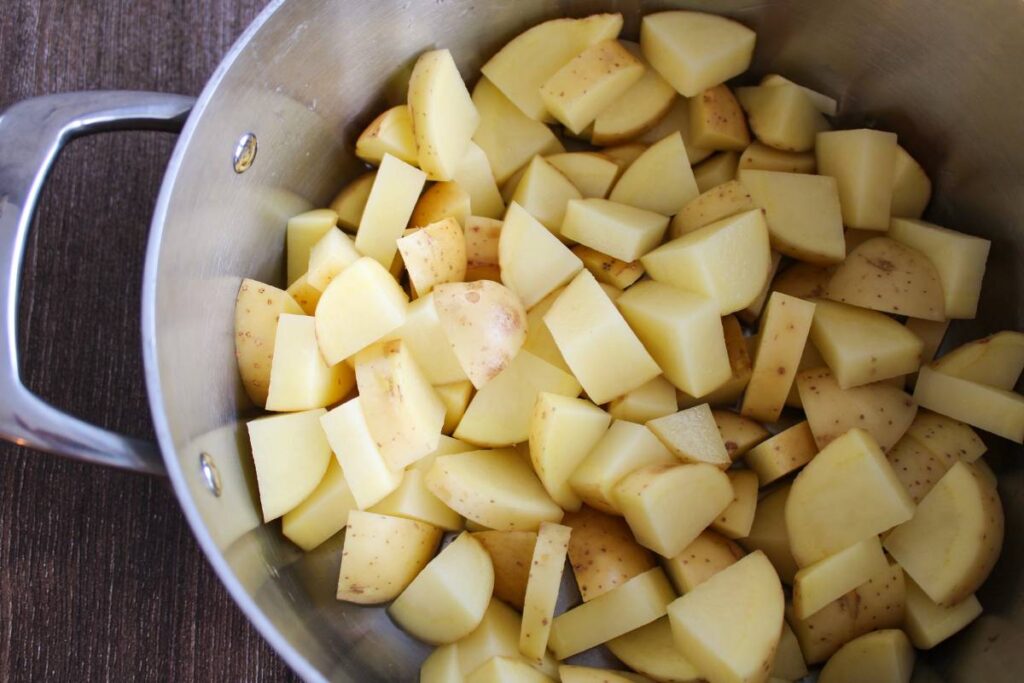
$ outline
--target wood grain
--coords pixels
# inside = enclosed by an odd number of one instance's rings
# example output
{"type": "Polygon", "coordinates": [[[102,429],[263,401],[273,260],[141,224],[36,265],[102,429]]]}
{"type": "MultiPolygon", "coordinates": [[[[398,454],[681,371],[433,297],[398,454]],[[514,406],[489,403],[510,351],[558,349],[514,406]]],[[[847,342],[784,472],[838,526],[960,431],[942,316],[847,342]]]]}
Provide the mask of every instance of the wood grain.
{"type": "MultiPolygon", "coordinates": [[[[293,675],[236,608],[199,551],[170,491],[164,481],[82,465],[3,443],[0,447],[0,681],[55,680],[248,681],[293,680],[293,675]]],[[[107,427],[143,437],[153,436],[143,384],[138,331],[143,257],[150,214],[174,137],[155,133],[103,135],[73,143],[59,161],[48,184],[27,255],[20,314],[23,371],[30,388],[58,406],[107,427]]],[[[262,0],[3,0],[0,16],[0,109],[31,96],[80,89],[126,88],[197,94],[232,42],[261,9],[262,0]]]]}

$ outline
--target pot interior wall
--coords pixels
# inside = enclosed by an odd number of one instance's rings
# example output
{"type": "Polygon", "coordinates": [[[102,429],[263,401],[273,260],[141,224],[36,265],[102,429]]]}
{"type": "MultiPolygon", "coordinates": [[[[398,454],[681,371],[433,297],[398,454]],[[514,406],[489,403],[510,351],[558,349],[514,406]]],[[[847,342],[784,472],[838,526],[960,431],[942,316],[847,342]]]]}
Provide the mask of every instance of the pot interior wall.
{"type": "MultiPolygon", "coordinates": [[[[626,16],[625,37],[636,38],[642,13],[672,7],[701,8],[735,17],[759,31],[753,78],[774,70],[841,99],[842,125],[870,125],[894,131],[935,180],[936,192],[928,219],[994,240],[979,318],[951,326],[952,343],[993,331],[1024,328],[1024,271],[1015,267],[1024,253],[1022,186],[1024,83],[1024,4],[1016,0],[943,1],[810,0],[683,2],[503,0],[398,1],[280,0],[272,4],[216,73],[179,145],[176,173],[164,187],[166,212],[155,265],[155,299],[146,300],[154,318],[149,373],[158,378],[154,410],[179,495],[208,554],[245,609],[278,648],[304,676],[363,681],[413,680],[426,648],[399,632],[381,611],[336,602],[334,598],[341,538],[305,556],[281,538],[278,525],[261,526],[243,423],[254,412],[239,389],[233,357],[233,301],[241,277],[281,284],[284,224],[289,215],[327,202],[345,180],[360,172],[351,152],[356,135],[381,108],[404,100],[403,78],[417,54],[434,46],[450,47],[465,77],[474,82],[481,62],[520,30],[548,18],[618,10],[626,16]],[[258,138],[258,152],[252,169],[236,175],[230,159],[238,138],[249,131],[258,138]],[[199,468],[200,452],[214,460],[221,477],[221,496],[210,494],[199,468]]],[[[920,661],[915,681],[1013,681],[1024,660],[1024,602],[1021,591],[1022,548],[1014,542],[1024,523],[1024,479],[1015,446],[987,436],[1007,513],[1007,544],[996,571],[980,595],[987,612],[975,625],[920,661]]]]}

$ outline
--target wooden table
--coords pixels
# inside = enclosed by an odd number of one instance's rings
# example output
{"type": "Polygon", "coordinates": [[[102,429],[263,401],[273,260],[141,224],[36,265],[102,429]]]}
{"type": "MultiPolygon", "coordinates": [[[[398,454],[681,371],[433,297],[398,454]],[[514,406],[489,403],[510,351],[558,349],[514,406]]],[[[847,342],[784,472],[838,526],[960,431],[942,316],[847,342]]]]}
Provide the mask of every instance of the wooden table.
{"type": "MultiPolygon", "coordinates": [[[[275,681],[295,678],[229,598],[197,547],[169,487],[163,481],[75,463],[3,443],[0,447],[0,681],[56,680],[173,681],[275,681]]],[[[73,143],[59,161],[44,193],[43,206],[29,244],[21,305],[22,365],[29,387],[58,406],[104,426],[138,436],[153,437],[143,383],[139,336],[140,286],[149,218],[175,138],[162,133],[102,135],[73,143]]],[[[263,6],[260,0],[1,0],[0,5],[0,109],[30,96],[81,89],[126,88],[197,94],[229,46],[263,6]]]]}

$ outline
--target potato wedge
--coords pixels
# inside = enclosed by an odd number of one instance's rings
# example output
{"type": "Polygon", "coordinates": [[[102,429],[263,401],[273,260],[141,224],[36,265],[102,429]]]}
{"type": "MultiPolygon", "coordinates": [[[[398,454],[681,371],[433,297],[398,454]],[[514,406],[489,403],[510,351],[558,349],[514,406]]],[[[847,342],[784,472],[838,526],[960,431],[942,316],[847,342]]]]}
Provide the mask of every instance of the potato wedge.
{"type": "MultiPolygon", "coordinates": [[[[649,146],[678,132],[682,138],[686,151],[687,159],[691,166],[703,161],[713,154],[713,150],[700,148],[695,145],[691,139],[691,131],[688,98],[680,97],[674,100],[667,113],[649,130],[636,138],[636,142],[649,146]]],[[[623,145],[617,148],[606,148],[601,152],[607,155],[622,149],[632,147],[628,145],[623,145]]],[[[629,163],[636,159],[637,154],[630,159],[629,163]]]]}
{"type": "Polygon", "coordinates": [[[641,256],[660,244],[668,224],[668,218],[660,214],[613,201],[595,198],[570,200],[567,205],[560,233],[564,237],[626,262],[635,261],[641,256]]]}
{"type": "Polygon", "coordinates": [[[250,279],[244,279],[240,285],[235,304],[235,352],[242,384],[251,401],[261,407],[266,403],[272,371],[272,362],[279,319],[282,314],[300,315],[304,312],[289,294],[275,287],[250,279]]]}
{"type": "Polygon", "coordinates": [[[756,445],[745,456],[745,462],[757,475],[762,487],[774,482],[807,464],[817,454],[818,449],[808,422],[804,420],[756,445]]]}
{"type": "Polygon", "coordinates": [[[713,188],[735,179],[740,156],[737,152],[723,152],[714,155],[693,168],[694,176],[700,193],[704,193],[713,188]]]}
{"type": "Polygon", "coordinates": [[[932,365],[939,372],[1011,392],[1018,381],[1024,368],[1024,333],[1013,331],[1002,331],[984,338],[965,344],[947,353],[932,365]]]}
{"type": "Polygon", "coordinates": [[[494,596],[522,610],[533,554],[537,539],[537,533],[533,531],[502,531],[486,530],[472,533],[473,537],[483,545],[491,557],[495,576],[494,583],[494,596]]]}
{"type": "Polygon", "coordinates": [[[898,147],[896,134],[870,129],[826,131],[817,134],[815,149],[818,171],[821,175],[835,177],[838,186],[844,225],[849,228],[886,231],[889,225],[893,191],[893,178],[898,147]]]}
{"type": "Polygon", "coordinates": [[[729,478],[718,468],[705,464],[687,464],[683,465],[648,465],[629,474],[615,486],[613,495],[617,504],[639,543],[666,558],[675,557],[733,502],[733,492],[729,478]]]}
{"type": "Polygon", "coordinates": [[[722,439],[727,452],[732,462],[744,456],[748,451],[769,437],[770,433],[759,423],[727,410],[716,409],[712,411],[712,415],[722,439]]]}
{"type": "Polygon", "coordinates": [[[390,155],[384,155],[363,211],[355,240],[355,246],[361,254],[375,259],[385,268],[390,268],[397,248],[397,240],[402,234],[409,222],[427,177],[426,173],[390,155]]]}
{"type": "Polygon", "coordinates": [[[608,255],[579,243],[571,250],[582,261],[585,268],[602,284],[607,284],[619,289],[624,289],[635,283],[644,273],[643,267],[639,260],[627,262],[608,255]]]}
{"type": "Polygon", "coordinates": [[[828,116],[836,116],[838,109],[838,103],[835,99],[816,91],[796,83],[778,74],[767,74],[761,79],[760,86],[769,86],[783,84],[797,85],[811,101],[820,112],[828,116]]]}
{"type": "Polygon", "coordinates": [[[680,408],[692,407],[703,402],[717,406],[732,406],[742,394],[750,379],[752,364],[745,337],[736,316],[729,315],[722,318],[726,347],[731,369],[731,378],[718,388],[701,399],[694,398],[682,392],[677,393],[680,408]]]}
{"type": "Polygon", "coordinates": [[[298,411],[324,407],[339,402],[355,385],[355,378],[351,367],[343,363],[330,367],[324,362],[317,343],[315,321],[312,317],[303,315],[281,314],[278,319],[278,327],[275,339],[269,390],[265,408],[270,411],[298,411]]]}
{"type": "Polygon", "coordinates": [[[435,644],[452,643],[470,634],[481,622],[491,599],[494,578],[490,555],[468,532],[464,532],[435,556],[401,593],[388,608],[388,613],[403,629],[423,641],[435,644]]]}
{"type": "Polygon", "coordinates": [[[602,198],[606,197],[619,174],[618,166],[602,154],[591,152],[575,152],[556,154],[544,157],[547,162],[566,177],[580,192],[584,198],[602,198]]]}
{"type": "Polygon", "coordinates": [[[893,218],[902,218],[919,219],[923,213],[931,197],[932,187],[931,181],[919,163],[901,146],[897,145],[893,175],[893,187],[890,214],[893,218]]]}
{"type": "Polygon", "coordinates": [[[685,204],[699,194],[681,134],[676,132],[656,141],[629,166],[616,183],[609,195],[611,201],[668,216],[674,215],[685,204]]]}
{"type": "Polygon", "coordinates": [[[785,518],[785,509],[791,487],[787,485],[766,494],[758,503],[750,533],[744,538],[737,542],[748,551],[761,550],[770,560],[784,583],[791,584],[798,567],[792,555],[785,518]]]}
{"type": "Polygon", "coordinates": [[[736,543],[715,531],[707,528],[678,555],[663,562],[665,570],[679,593],[684,594],[692,590],[715,574],[734,564],[744,556],[744,552],[736,543]]]}
{"type": "Polygon", "coordinates": [[[875,441],[867,432],[855,427],[830,443],[801,471],[794,481],[786,503],[786,524],[793,556],[801,567],[806,567],[864,540],[909,520],[914,515],[914,505],[875,441]]]}
{"type": "Polygon", "coordinates": [[[569,486],[569,478],[572,473],[604,435],[611,421],[609,415],[589,401],[542,391],[538,396],[533,411],[530,427],[529,450],[533,467],[549,495],[565,510],[578,510],[583,502],[569,486]]]}
{"type": "Polygon", "coordinates": [[[621,518],[608,515],[584,506],[578,512],[568,512],[561,522],[573,530],[568,549],[568,557],[584,602],[594,599],[655,566],[653,555],[635,542],[627,525],[621,518]]]}
{"type": "Polygon", "coordinates": [[[572,529],[561,524],[542,522],[539,527],[525,595],[519,643],[520,654],[538,664],[543,661],[560,586],[572,529]]]}
{"type": "Polygon", "coordinates": [[[255,469],[264,523],[273,520],[295,508],[317,488],[327,470],[332,448],[318,424],[325,411],[321,408],[305,411],[258,418],[248,422],[247,427],[255,469]]]}
{"type": "Polygon", "coordinates": [[[674,683],[697,683],[703,679],[699,672],[693,666],[680,652],[675,643],[668,617],[662,617],[642,627],[607,642],[606,645],[613,655],[632,669],[657,681],[670,681],[674,683]]]}
{"type": "Polygon", "coordinates": [[[364,173],[347,184],[335,197],[328,207],[338,214],[338,225],[350,232],[355,232],[358,227],[378,171],[374,170],[364,173]]]}
{"type": "Polygon", "coordinates": [[[730,539],[739,539],[748,535],[752,526],[755,515],[758,493],[758,481],[757,476],[753,471],[740,469],[728,471],[727,475],[729,479],[734,493],[733,498],[729,505],[711,524],[711,528],[730,539]]]}
{"type": "Polygon", "coordinates": [[[546,296],[572,279],[583,267],[582,261],[576,256],[523,207],[513,200],[509,207],[502,229],[499,244],[499,261],[503,283],[518,295],[524,307],[529,309],[546,296]]]}
{"type": "Polygon", "coordinates": [[[655,125],[667,112],[676,98],[676,91],[644,60],[639,44],[628,41],[620,41],[621,45],[644,64],[645,70],[642,77],[635,83],[613,103],[600,112],[594,121],[590,141],[596,145],[613,145],[629,141],[644,133],[655,125]]]}
{"type": "Polygon", "coordinates": [[[675,456],[684,462],[710,464],[723,469],[727,468],[732,462],[711,409],[707,404],[702,404],[648,422],[646,426],[675,456]]]}
{"type": "Polygon", "coordinates": [[[549,683],[555,680],[538,671],[522,660],[507,657],[495,656],[470,673],[464,679],[465,683],[549,683]]]}
{"type": "Polygon", "coordinates": [[[944,474],[957,460],[956,456],[934,453],[909,434],[903,437],[888,453],[887,457],[893,469],[915,504],[919,503],[944,474]]]}
{"type": "MultiPolygon", "coordinates": [[[[516,611],[500,601],[492,598],[480,623],[474,631],[457,643],[457,653],[459,669],[464,675],[474,671],[493,657],[521,659],[518,647],[521,624],[521,617],[516,611]]],[[[537,665],[527,662],[537,670],[550,677],[557,676],[558,665],[550,654],[546,654],[543,663],[537,665]]]]}
{"type": "Polygon", "coordinates": [[[395,106],[383,112],[372,121],[356,140],[355,152],[357,157],[371,164],[379,165],[385,154],[389,154],[411,165],[418,165],[419,157],[416,139],[414,135],[410,108],[405,104],[395,106]]]}
{"type": "Polygon", "coordinates": [[[669,235],[673,239],[689,233],[728,217],[754,209],[755,205],[749,192],[738,180],[730,180],[712,188],[686,203],[672,219],[669,235]]]}
{"type": "Polygon", "coordinates": [[[918,412],[906,434],[911,436],[942,459],[952,462],[957,459],[973,462],[982,456],[987,450],[987,446],[969,426],[956,420],[925,410],[918,412]]]}
{"type": "Polygon", "coordinates": [[[976,596],[972,595],[954,605],[947,607],[940,606],[929,598],[913,581],[907,581],[906,592],[906,614],[903,627],[915,647],[925,650],[931,649],[970,624],[983,612],[982,607],[976,596]]]}
{"type": "Polygon", "coordinates": [[[426,378],[432,385],[441,385],[464,381],[467,377],[442,327],[434,301],[434,296],[432,292],[413,301],[408,306],[406,316],[402,325],[384,337],[384,342],[400,338],[426,378]]]}
{"type": "Polygon", "coordinates": [[[784,621],[781,635],[770,674],[769,682],[775,678],[789,681],[795,681],[802,680],[809,672],[797,639],[791,627],[784,621]]]}
{"type": "Polygon", "coordinates": [[[424,661],[420,669],[419,679],[420,683],[461,683],[462,677],[459,665],[459,658],[456,643],[438,646],[424,661]]]}
{"type": "Polygon", "coordinates": [[[829,130],[830,125],[798,85],[781,84],[773,86],[762,86],[737,88],[736,95],[748,116],[751,130],[761,143],[782,151],[798,153],[812,151],[815,147],[816,136],[821,132],[829,130]]]}
{"type": "Polygon", "coordinates": [[[693,97],[702,91],[720,84],[746,70],[750,63],[756,38],[753,31],[739,23],[721,16],[689,11],[670,11],[645,15],[641,24],[641,48],[646,59],[677,91],[686,97],[693,97]]]}
{"type": "Polygon", "coordinates": [[[793,586],[793,610],[798,619],[806,619],[840,597],[868,581],[871,577],[887,570],[889,565],[877,536],[871,536],[866,539],[801,569],[795,574],[793,586]]]}
{"type": "Polygon", "coordinates": [[[338,220],[338,213],[331,209],[316,209],[292,217],[288,221],[286,228],[286,280],[289,287],[308,270],[310,252],[314,245],[328,232],[337,226],[338,220]]]}
{"type": "Polygon", "coordinates": [[[310,249],[307,261],[308,270],[306,276],[308,284],[322,293],[330,282],[343,270],[354,263],[362,256],[356,247],[352,239],[340,230],[335,228],[327,231],[310,249]]]}
{"type": "Polygon", "coordinates": [[[479,124],[480,118],[451,54],[447,49],[427,51],[418,57],[409,81],[408,102],[418,152],[419,166],[431,180],[447,181],[452,179],[465,155],[468,146],[479,124]]]}
{"type": "Polygon", "coordinates": [[[845,645],[831,657],[822,670],[819,679],[820,683],[851,683],[867,680],[879,683],[909,683],[916,657],[914,649],[906,635],[901,630],[889,629],[875,632],[859,637],[845,645]]]}
{"type": "Polygon", "coordinates": [[[467,263],[465,238],[463,230],[458,221],[453,218],[445,218],[438,222],[427,225],[399,239],[397,245],[417,296],[428,294],[436,285],[451,282],[461,282],[465,278],[467,263]]]}
{"type": "Polygon", "coordinates": [[[441,538],[441,530],[428,524],[399,517],[354,510],[349,515],[336,596],[338,600],[362,604],[378,604],[392,600],[408,586],[433,557],[441,538]]]}
{"type": "Polygon", "coordinates": [[[922,407],[1018,443],[1024,443],[1024,397],[1018,394],[947,375],[926,366],[921,368],[914,392],[914,398],[922,407]]]}
{"type": "Polygon", "coordinates": [[[409,220],[409,227],[414,228],[421,228],[431,224],[441,222],[449,218],[456,220],[460,226],[464,224],[466,218],[472,213],[471,204],[471,197],[467,190],[454,181],[444,181],[434,183],[421,194],[409,220]]]}
{"type": "Polygon", "coordinates": [[[817,162],[813,152],[791,152],[780,150],[762,143],[755,141],[744,150],[738,162],[737,172],[745,170],[761,170],[794,173],[803,173],[812,174],[816,172],[817,162]]]}
{"type": "Polygon", "coordinates": [[[330,458],[326,472],[317,487],[297,506],[282,516],[282,532],[285,537],[307,552],[311,551],[333,536],[346,525],[350,511],[359,509],[336,458],[330,458]]]}
{"type": "MultiPolygon", "coordinates": [[[[486,153],[479,145],[471,141],[467,147],[465,155],[453,174],[453,182],[468,194],[470,201],[470,215],[498,219],[504,214],[505,206],[486,153]]],[[[465,218],[460,221],[465,226],[465,218]]]]}
{"type": "Polygon", "coordinates": [[[583,198],[580,191],[560,172],[540,156],[535,156],[526,167],[508,203],[517,203],[525,209],[556,236],[561,236],[561,227],[564,221],[567,203],[571,200],[583,198]]]}
{"type": "Polygon", "coordinates": [[[762,552],[754,552],[716,574],[673,602],[668,608],[669,618],[676,643],[683,655],[690,661],[711,681],[744,681],[763,680],[770,669],[782,630],[784,607],[783,591],[775,570],[762,552]]]}
{"type": "Polygon", "coordinates": [[[750,136],[743,110],[732,91],[723,84],[709,88],[689,99],[691,134],[691,139],[698,147],[720,151],[742,151],[750,144],[750,136]]]}
{"type": "Polygon", "coordinates": [[[319,417],[319,421],[330,447],[334,452],[359,508],[365,510],[381,501],[401,484],[404,474],[402,470],[394,471],[387,466],[370,431],[360,397],[355,397],[319,417]]]}
{"type": "Polygon", "coordinates": [[[442,430],[442,434],[450,435],[454,432],[464,415],[473,396],[474,388],[468,380],[434,386],[435,391],[445,408],[445,415],[442,430]]]}
{"type": "Polygon", "coordinates": [[[286,291],[295,301],[306,315],[310,316],[314,316],[322,292],[308,284],[307,274],[303,274],[291,284],[286,291]]]}

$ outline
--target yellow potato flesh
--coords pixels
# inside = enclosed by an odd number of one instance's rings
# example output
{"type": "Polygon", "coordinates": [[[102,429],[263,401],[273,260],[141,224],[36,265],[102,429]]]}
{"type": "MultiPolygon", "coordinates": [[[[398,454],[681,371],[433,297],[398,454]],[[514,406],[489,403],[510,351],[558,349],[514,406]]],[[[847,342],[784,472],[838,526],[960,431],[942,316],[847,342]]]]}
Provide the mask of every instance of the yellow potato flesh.
{"type": "Polygon", "coordinates": [[[434,386],[435,391],[445,407],[445,416],[442,429],[443,434],[452,434],[459,424],[467,409],[474,392],[472,384],[467,380],[434,386]]]}
{"type": "Polygon", "coordinates": [[[246,278],[241,284],[235,301],[234,324],[235,350],[239,373],[244,388],[251,401],[260,407],[266,404],[271,376],[273,355],[279,318],[283,314],[302,314],[302,310],[289,294],[275,287],[246,278]]]}
{"type": "Polygon", "coordinates": [[[495,597],[521,610],[523,606],[532,559],[537,539],[537,533],[532,531],[501,531],[487,530],[473,533],[474,538],[482,544],[491,557],[495,575],[494,593],[495,597]]]}
{"type": "Polygon", "coordinates": [[[380,165],[361,217],[354,245],[362,255],[373,258],[386,268],[390,267],[397,249],[396,242],[403,232],[411,217],[426,179],[424,172],[390,155],[386,155],[380,165]]]}
{"type": "Polygon", "coordinates": [[[643,62],[646,67],[643,76],[610,105],[598,114],[594,121],[591,136],[591,142],[596,145],[611,145],[629,141],[653,127],[667,112],[676,98],[676,93],[672,86],[644,61],[638,44],[621,40],[622,45],[635,57],[643,62]]]}
{"type": "Polygon", "coordinates": [[[554,680],[533,668],[525,662],[520,660],[506,657],[497,656],[492,658],[469,674],[464,679],[465,683],[548,683],[554,680]]]}
{"type": "Polygon", "coordinates": [[[822,670],[818,680],[822,683],[854,683],[867,680],[878,683],[909,683],[916,655],[908,638],[901,630],[889,629],[874,632],[860,637],[848,643],[835,653],[822,670]]]}
{"type": "Polygon", "coordinates": [[[421,666],[420,673],[420,683],[462,683],[461,671],[459,667],[458,652],[455,643],[437,647],[426,659],[421,666]]]}
{"type": "Polygon", "coordinates": [[[330,368],[326,365],[318,348],[314,318],[303,315],[281,314],[278,322],[266,409],[270,411],[298,411],[324,407],[338,402],[354,387],[355,379],[352,368],[342,362],[330,368]]]}
{"type": "Polygon", "coordinates": [[[522,348],[566,373],[571,372],[562,355],[543,318],[562,292],[562,288],[554,291],[539,302],[530,309],[527,316],[527,338],[522,348]]]}
{"type": "Polygon", "coordinates": [[[545,157],[546,161],[568,178],[571,183],[576,186],[584,198],[602,198],[606,197],[619,173],[618,166],[609,159],[598,153],[584,152],[555,154],[545,157]]]}
{"type": "Polygon", "coordinates": [[[330,209],[317,209],[300,214],[289,219],[286,229],[286,253],[287,285],[291,285],[304,273],[308,270],[310,252],[313,247],[327,232],[336,227],[338,220],[338,213],[330,209]]]}
{"type": "Polygon", "coordinates": [[[656,621],[610,641],[606,645],[615,656],[634,670],[655,680],[662,681],[673,681],[677,683],[696,683],[704,679],[690,662],[680,653],[675,643],[668,617],[662,617],[656,621]]]}
{"type": "Polygon", "coordinates": [[[749,551],[759,550],[764,552],[778,572],[781,580],[787,584],[791,584],[798,567],[792,555],[785,518],[785,509],[791,486],[786,485],[767,494],[758,502],[752,527],[748,535],[737,542],[749,551]]]}
{"type": "Polygon", "coordinates": [[[1004,331],[963,345],[946,354],[933,364],[934,370],[964,379],[1005,390],[1012,391],[1024,369],[1024,333],[1012,331],[1004,331]]]}
{"type": "Polygon", "coordinates": [[[282,533],[291,541],[307,552],[315,548],[333,536],[346,525],[350,511],[358,509],[355,500],[336,459],[330,457],[327,469],[317,488],[296,507],[282,516],[282,533]]]}
{"type": "Polygon", "coordinates": [[[751,129],[759,141],[781,151],[799,153],[814,150],[816,135],[829,129],[829,124],[798,85],[780,85],[737,88],[736,95],[747,114],[751,129]]]}
{"type": "Polygon", "coordinates": [[[685,204],[699,194],[681,134],[676,131],[655,142],[647,149],[629,166],[616,183],[608,196],[611,201],[668,216],[674,215],[685,204]]]}
{"type": "Polygon", "coordinates": [[[632,285],[643,276],[644,272],[643,266],[638,260],[627,262],[608,255],[579,243],[571,251],[582,261],[585,268],[603,285],[609,285],[619,290],[623,290],[632,285]]]}
{"type": "Polygon", "coordinates": [[[569,200],[560,232],[562,236],[625,262],[632,262],[660,244],[668,224],[668,217],[614,201],[594,198],[590,199],[569,200]]]}
{"type": "Polygon", "coordinates": [[[541,523],[538,530],[525,594],[519,644],[520,653],[526,658],[540,664],[545,653],[566,558],[571,531],[569,527],[553,523],[541,523]]]}
{"type": "Polygon", "coordinates": [[[607,409],[609,414],[614,418],[641,424],[677,411],[676,394],[676,388],[663,377],[657,377],[647,383],[610,402],[607,409]]]}
{"type": "Polygon", "coordinates": [[[470,210],[472,215],[490,218],[499,218],[504,214],[505,206],[487,156],[483,149],[474,142],[469,142],[465,155],[453,174],[453,181],[466,192],[470,199],[470,210]]]}
{"type": "Polygon", "coordinates": [[[409,164],[418,165],[419,161],[417,145],[413,130],[411,114],[408,105],[397,105],[380,114],[360,135],[356,142],[355,152],[358,157],[372,164],[380,164],[385,154],[390,154],[409,164]]]}
{"type": "Polygon", "coordinates": [[[573,530],[569,540],[568,557],[583,601],[588,602],[654,567],[655,561],[653,554],[636,543],[628,526],[621,517],[612,516],[584,506],[579,511],[567,513],[561,522],[573,530]]]}
{"type": "Polygon", "coordinates": [[[319,420],[331,448],[334,452],[359,508],[364,510],[378,503],[399,486],[404,474],[402,470],[394,471],[387,466],[370,431],[360,397],[356,397],[326,413],[319,420]]]}
{"type": "MultiPolygon", "coordinates": [[[[419,228],[451,218],[455,219],[461,226],[471,213],[471,196],[461,185],[454,181],[435,182],[421,194],[409,220],[409,228],[419,228]]],[[[406,230],[405,235],[413,234],[406,230]]]]}
{"type": "Polygon", "coordinates": [[[716,409],[712,410],[712,414],[730,459],[735,462],[738,458],[742,457],[752,448],[769,437],[770,433],[761,425],[754,421],[727,410],[716,409]]]}
{"type": "Polygon", "coordinates": [[[913,397],[922,407],[1018,443],[1024,442],[1024,397],[1015,393],[980,384],[942,373],[929,367],[921,367],[913,397]]]}
{"type": "Polygon", "coordinates": [[[749,170],[761,170],[794,173],[816,173],[817,163],[815,156],[812,152],[790,152],[777,149],[755,141],[744,150],[738,161],[738,171],[749,170]]]}
{"type": "Polygon", "coordinates": [[[770,676],[777,677],[787,681],[795,681],[802,680],[809,672],[797,638],[788,623],[784,621],[781,635],[770,674],[770,676]]]}
{"type": "Polygon", "coordinates": [[[934,453],[908,434],[903,438],[887,453],[887,457],[898,477],[915,503],[919,503],[943,475],[958,459],[954,456],[941,455],[934,453]]]}
{"type": "Polygon", "coordinates": [[[624,163],[623,170],[650,146],[678,132],[682,138],[688,162],[691,166],[700,162],[712,155],[714,150],[700,148],[695,145],[691,137],[689,100],[684,97],[678,97],[673,102],[666,114],[651,128],[637,138],[634,143],[622,145],[602,150],[605,155],[610,156],[624,163]]]}
{"type": "Polygon", "coordinates": [[[306,315],[314,316],[322,292],[308,284],[307,275],[303,274],[291,284],[286,291],[298,304],[306,315]]]}
{"type": "Polygon", "coordinates": [[[373,170],[363,174],[354,179],[339,192],[330,204],[330,209],[338,213],[338,225],[350,232],[356,231],[358,227],[372,188],[377,172],[373,170]]]}
{"type": "Polygon", "coordinates": [[[804,86],[800,86],[792,81],[778,74],[767,74],[761,79],[760,86],[768,86],[784,84],[797,85],[821,113],[830,116],[835,116],[838,111],[838,104],[835,99],[804,86]]]}
{"type": "Polygon", "coordinates": [[[502,282],[518,295],[527,310],[553,291],[564,285],[576,275],[583,267],[581,260],[575,255],[525,209],[514,201],[509,207],[502,227],[498,253],[502,282]]]}
{"type": "Polygon", "coordinates": [[[913,581],[908,581],[906,588],[906,609],[904,627],[911,641],[915,647],[926,650],[934,647],[970,624],[982,613],[982,607],[976,596],[972,595],[949,607],[940,606],[929,598],[913,581]]]}
{"type": "Polygon", "coordinates": [[[602,437],[610,424],[611,417],[588,400],[544,392],[538,395],[533,411],[530,428],[529,450],[534,469],[553,500],[566,510],[578,510],[582,502],[569,485],[569,477],[602,437]]]}
{"type": "Polygon", "coordinates": [[[509,204],[516,203],[524,208],[551,232],[557,236],[561,236],[561,227],[564,220],[567,204],[570,200],[583,198],[580,192],[567,177],[557,170],[541,156],[535,156],[526,168],[509,200],[509,204]]]}
{"type": "Polygon", "coordinates": [[[917,415],[906,432],[942,459],[952,462],[958,459],[973,463],[987,451],[987,446],[969,426],[956,420],[934,413],[922,410],[917,415]]]}
{"type": "Polygon", "coordinates": [[[728,217],[754,209],[755,205],[748,190],[736,180],[731,179],[708,190],[686,203],[672,219],[670,230],[670,235],[673,239],[701,228],[728,217]]]}
{"type": "Polygon", "coordinates": [[[750,137],[745,117],[739,104],[731,90],[726,85],[717,85],[700,93],[689,100],[691,131],[691,138],[698,147],[716,150],[741,151],[749,145],[750,137]]]}
{"type": "Polygon", "coordinates": [[[898,145],[896,134],[872,129],[841,130],[818,133],[815,146],[818,171],[821,175],[835,177],[838,186],[844,225],[850,228],[884,231],[889,227],[893,190],[893,178],[898,145]]]}
{"type": "Polygon", "coordinates": [[[871,576],[888,569],[888,564],[877,536],[873,536],[799,570],[795,576],[793,587],[793,607],[797,618],[805,619],[848,592],[867,582],[871,576]]]}
{"type": "Polygon", "coordinates": [[[307,261],[308,269],[306,276],[309,285],[320,292],[324,291],[329,283],[343,270],[357,261],[361,256],[351,238],[346,235],[339,229],[334,228],[325,232],[322,236],[310,249],[307,261]]]}
{"type": "Polygon", "coordinates": [[[890,213],[893,218],[904,218],[917,219],[921,217],[931,197],[932,186],[929,178],[918,162],[901,146],[897,145],[893,176],[893,187],[890,213]]]}
{"type": "Polygon", "coordinates": [[[753,523],[757,503],[758,489],[758,479],[756,474],[749,470],[735,470],[727,473],[733,490],[733,499],[729,506],[711,523],[711,528],[725,536],[732,539],[742,538],[748,535],[753,523]]]}
{"type": "Polygon", "coordinates": [[[694,176],[700,193],[704,193],[713,188],[735,179],[740,156],[737,152],[723,152],[713,156],[694,167],[694,176]]]}
{"type": "Polygon", "coordinates": [[[258,418],[247,423],[264,522],[271,521],[294,509],[316,489],[325,474],[331,455],[331,448],[318,423],[325,412],[322,408],[306,411],[258,418]]]}
{"type": "Polygon", "coordinates": [[[743,557],[744,553],[734,542],[715,531],[706,529],[678,555],[664,562],[665,570],[680,594],[685,594],[714,575],[733,564],[743,557]]]}
{"type": "MultiPolygon", "coordinates": [[[[459,668],[463,675],[474,671],[493,657],[517,659],[521,657],[518,648],[521,625],[521,618],[517,612],[500,601],[492,598],[480,623],[474,631],[457,643],[459,668]]],[[[558,666],[553,657],[548,653],[541,664],[532,666],[549,677],[556,677],[558,666]]]]}
{"type": "Polygon", "coordinates": [[[450,181],[463,159],[470,141],[479,124],[480,118],[450,52],[444,49],[425,52],[417,59],[409,82],[408,102],[418,153],[419,166],[431,180],[450,181]]]}
{"type": "Polygon", "coordinates": [[[818,449],[806,419],[753,447],[743,458],[747,464],[757,475],[761,486],[765,486],[781,478],[807,464],[817,454],[818,449]]]}
{"type": "Polygon", "coordinates": [[[706,403],[647,422],[647,427],[675,456],[684,462],[709,464],[725,469],[732,463],[711,409],[706,403]]]}

